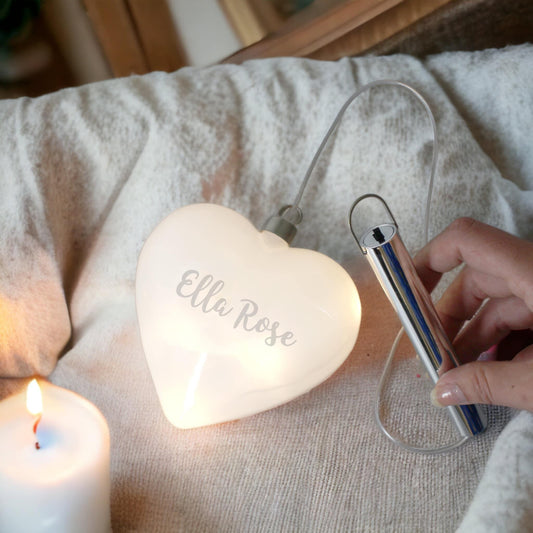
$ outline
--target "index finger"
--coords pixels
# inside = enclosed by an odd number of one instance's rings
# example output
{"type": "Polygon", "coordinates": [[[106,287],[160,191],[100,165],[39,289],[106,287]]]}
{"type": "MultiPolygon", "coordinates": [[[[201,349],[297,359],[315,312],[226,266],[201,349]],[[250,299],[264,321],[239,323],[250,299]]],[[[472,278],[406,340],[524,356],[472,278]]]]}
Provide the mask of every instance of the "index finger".
{"type": "Polygon", "coordinates": [[[533,244],[486,224],[465,217],[456,220],[446,229],[429,242],[415,257],[415,266],[424,285],[431,291],[443,274],[463,263],[480,272],[504,280],[509,288],[510,293],[524,300],[530,309],[533,309],[533,278],[532,274],[533,256],[533,244]]]}

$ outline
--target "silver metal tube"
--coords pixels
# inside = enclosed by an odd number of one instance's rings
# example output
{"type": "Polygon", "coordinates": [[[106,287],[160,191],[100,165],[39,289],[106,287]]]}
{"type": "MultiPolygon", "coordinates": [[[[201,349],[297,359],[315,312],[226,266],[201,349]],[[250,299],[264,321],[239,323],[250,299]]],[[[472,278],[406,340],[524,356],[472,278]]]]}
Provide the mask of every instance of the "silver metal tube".
{"type": "MultiPolygon", "coordinates": [[[[435,384],[443,373],[459,365],[452,346],[444,331],[430,296],[419,278],[411,258],[401,239],[396,224],[391,222],[371,227],[358,242],[385,292],[396,311],[418,355],[425,367],[430,378],[435,384]]],[[[468,437],[484,431],[487,423],[483,411],[476,405],[448,406],[448,411],[460,434],[468,437]]]]}

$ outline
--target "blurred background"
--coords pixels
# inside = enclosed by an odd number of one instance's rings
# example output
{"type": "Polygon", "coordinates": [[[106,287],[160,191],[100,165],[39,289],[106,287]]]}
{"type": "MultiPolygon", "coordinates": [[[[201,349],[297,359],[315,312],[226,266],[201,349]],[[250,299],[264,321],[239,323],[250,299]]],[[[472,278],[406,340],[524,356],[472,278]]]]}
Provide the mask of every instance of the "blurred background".
{"type": "Polygon", "coordinates": [[[245,46],[262,39],[293,14],[310,4],[311,0],[81,0],[0,0],[0,97],[36,96],[63,88],[135,73],[140,74],[154,70],[172,71],[186,65],[201,66],[215,63],[245,46]]]}
{"type": "Polygon", "coordinates": [[[0,0],[0,98],[34,97],[61,89],[111,78],[159,70],[171,72],[185,66],[202,66],[223,62],[239,63],[245,60],[266,57],[295,56],[329,60],[364,54],[408,53],[419,56],[449,50],[469,50],[531,42],[533,35],[533,2],[528,0],[355,0],[0,0]]]}

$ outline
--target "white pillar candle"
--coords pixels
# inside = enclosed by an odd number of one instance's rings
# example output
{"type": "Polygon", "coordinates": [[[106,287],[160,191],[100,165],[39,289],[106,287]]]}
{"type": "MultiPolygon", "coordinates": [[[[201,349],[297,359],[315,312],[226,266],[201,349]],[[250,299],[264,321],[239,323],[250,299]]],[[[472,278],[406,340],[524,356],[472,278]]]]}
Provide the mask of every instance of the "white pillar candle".
{"type": "Polygon", "coordinates": [[[40,533],[44,532],[65,533],[106,533],[110,531],[109,431],[105,419],[95,406],[75,393],[41,381],[42,391],[42,416],[31,414],[26,405],[26,391],[0,402],[0,532],[12,533],[25,532],[40,533]],[[38,422],[35,434],[33,425],[38,422]]]}

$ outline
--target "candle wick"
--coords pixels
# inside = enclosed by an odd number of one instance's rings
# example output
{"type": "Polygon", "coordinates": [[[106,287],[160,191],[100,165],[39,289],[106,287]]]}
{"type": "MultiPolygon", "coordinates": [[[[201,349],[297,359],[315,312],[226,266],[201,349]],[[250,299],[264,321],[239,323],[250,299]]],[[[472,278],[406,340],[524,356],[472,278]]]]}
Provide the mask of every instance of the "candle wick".
{"type": "MultiPolygon", "coordinates": [[[[37,428],[41,420],[41,418],[42,414],[38,414],[35,420],[33,427],[33,432],[35,436],[36,434],[37,428]]],[[[40,449],[40,445],[37,439],[35,442],[35,447],[38,451],[40,449]]]]}

